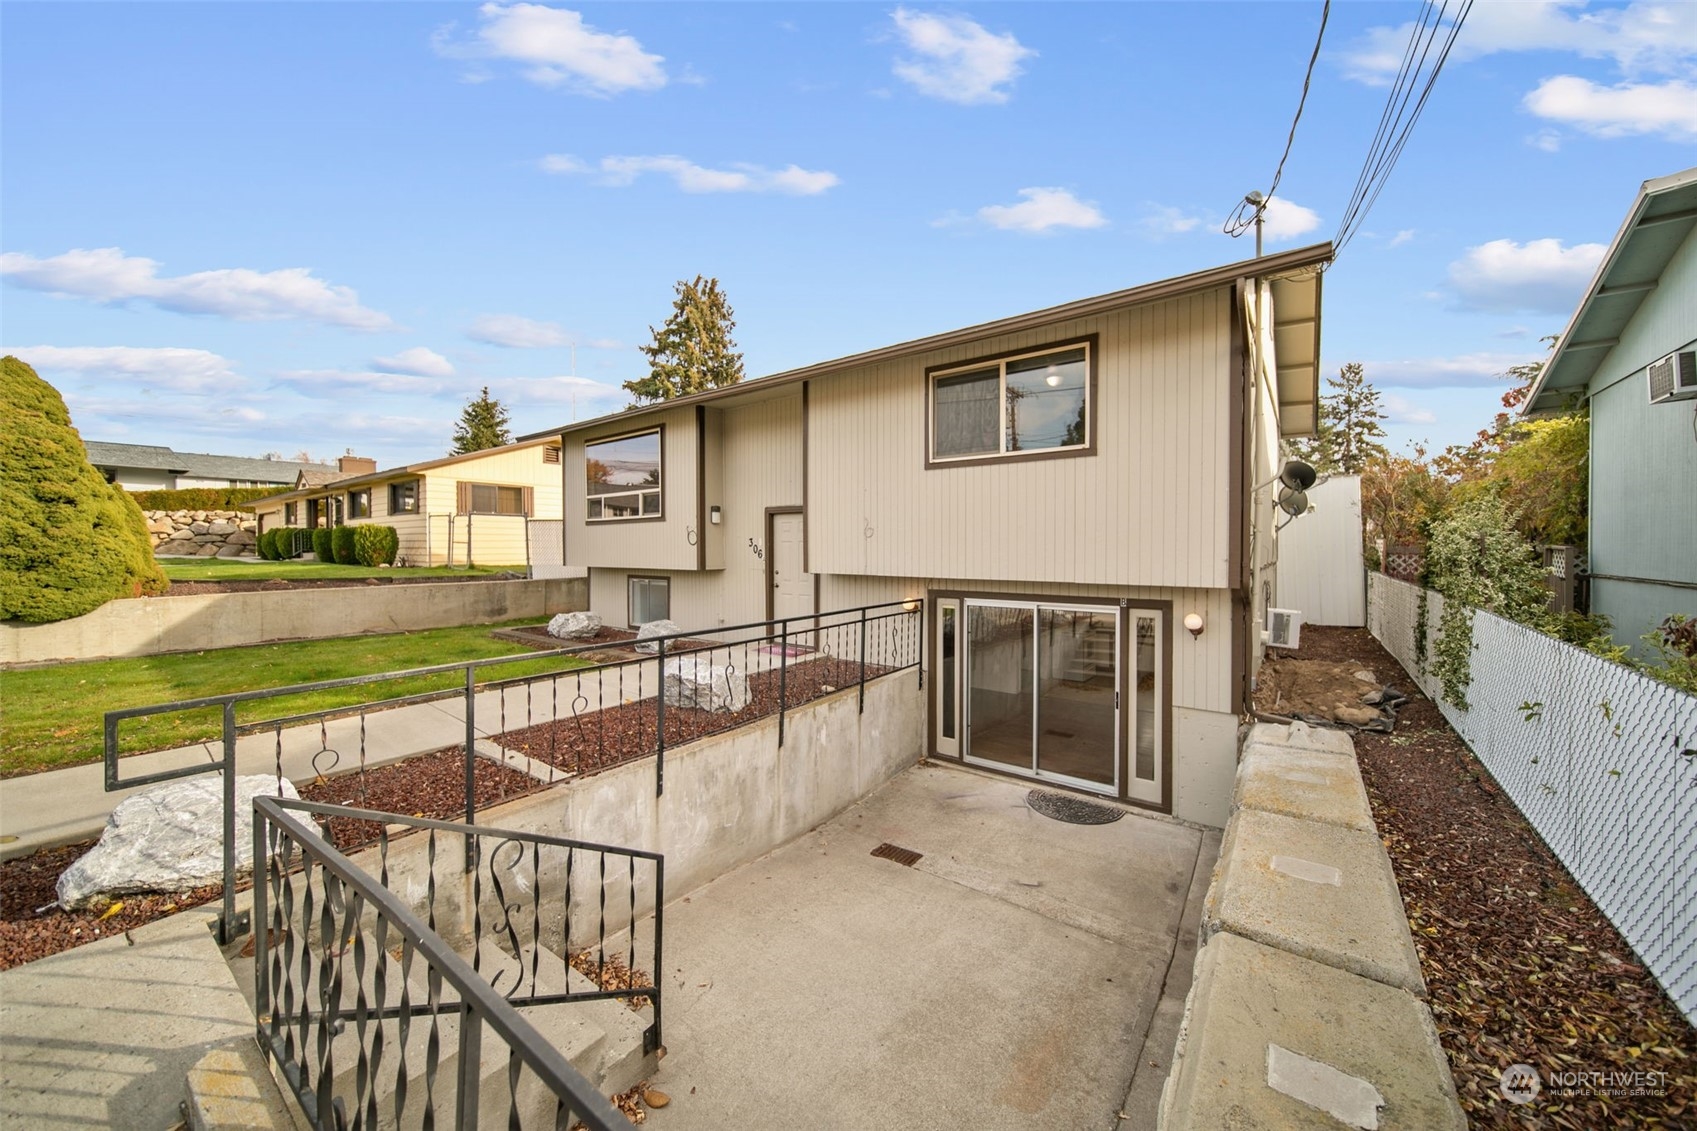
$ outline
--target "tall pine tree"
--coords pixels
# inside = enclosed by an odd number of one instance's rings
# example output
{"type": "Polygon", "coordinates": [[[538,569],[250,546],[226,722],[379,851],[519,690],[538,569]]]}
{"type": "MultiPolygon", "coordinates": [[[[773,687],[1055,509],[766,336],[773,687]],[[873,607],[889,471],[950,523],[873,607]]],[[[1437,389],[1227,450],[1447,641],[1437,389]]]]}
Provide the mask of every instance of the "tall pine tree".
{"type": "Polygon", "coordinates": [[[632,407],[738,383],[744,375],[743,360],[731,335],[735,325],[733,312],[716,278],[706,279],[699,275],[692,281],[678,281],[672,313],[660,329],[651,328],[652,344],[640,348],[650,362],[650,373],[645,377],[623,383],[635,399],[632,407]]]}
{"type": "Polygon", "coordinates": [[[1338,377],[1326,380],[1331,391],[1321,397],[1315,435],[1312,439],[1290,441],[1295,454],[1311,463],[1322,474],[1359,474],[1371,463],[1385,458],[1389,453],[1380,440],[1386,435],[1380,423],[1385,418],[1378,391],[1366,380],[1361,363],[1351,362],[1341,367],[1338,377]]]}
{"type": "Polygon", "coordinates": [[[489,388],[484,386],[479,397],[468,402],[454,430],[451,455],[463,454],[506,445],[511,442],[508,412],[500,402],[490,397],[489,388]]]}

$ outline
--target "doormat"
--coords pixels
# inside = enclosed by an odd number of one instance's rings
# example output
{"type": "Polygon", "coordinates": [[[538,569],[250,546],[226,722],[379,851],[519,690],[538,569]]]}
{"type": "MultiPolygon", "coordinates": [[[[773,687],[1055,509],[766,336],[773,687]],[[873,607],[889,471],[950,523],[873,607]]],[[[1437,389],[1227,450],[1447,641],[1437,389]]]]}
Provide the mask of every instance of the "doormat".
{"type": "Polygon", "coordinates": [[[790,643],[789,645],[767,645],[758,650],[763,655],[784,655],[790,657],[805,655],[815,651],[814,647],[790,643]]]}
{"type": "Polygon", "coordinates": [[[1033,810],[1043,815],[1063,822],[1084,825],[1097,825],[1115,822],[1126,814],[1123,810],[1091,802],[1075,796],[1039,790],[1030,790],[1026,799],[1027,805],[1033,810]]]}

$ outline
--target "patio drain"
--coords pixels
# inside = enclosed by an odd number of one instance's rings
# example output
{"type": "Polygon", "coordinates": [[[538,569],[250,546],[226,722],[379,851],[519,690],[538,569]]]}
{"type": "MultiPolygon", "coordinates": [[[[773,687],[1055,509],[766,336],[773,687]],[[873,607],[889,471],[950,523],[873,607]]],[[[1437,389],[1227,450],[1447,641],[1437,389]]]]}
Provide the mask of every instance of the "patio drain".
{"type": "Polygon", "coordinates": [[[1033,810],[1043,815],[1063,822],[1084,825],[1097,825],[1111,823],[1120,819],[1126,814],[1123,810],[1090,802],[1074,796],[1032,789],[1026,797],[1027,805],[1033,810]]]}
{"type": "Polygon", "coordinates": [[[911,867],[922,858],[922,854],[909,849],[899,847],[886,842],[881,844],[870,852],[871,856],[888,859],[906,866],[911,867]]]}

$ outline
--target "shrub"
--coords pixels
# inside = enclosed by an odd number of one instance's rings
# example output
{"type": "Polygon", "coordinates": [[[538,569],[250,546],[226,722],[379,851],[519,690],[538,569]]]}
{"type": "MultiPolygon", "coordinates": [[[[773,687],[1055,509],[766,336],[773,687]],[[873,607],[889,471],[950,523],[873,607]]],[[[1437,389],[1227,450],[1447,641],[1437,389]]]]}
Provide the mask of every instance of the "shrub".
{"type": "Polygon", "coordinates": [[[192,488],[128,492],[143,510],[175,511],[180,510],[225,510],[242,508],[256,500],[283,493],[293,488],[285,486],[254,488],[192,488]]]}
{"type": "Polygon", "coordinates": [[[311,531],[313,551],[318,561],[328,563],[334,562],[335,558],[332,549],[332,531],[328,528],[315,528],[311,531]]]}
{"type": "Polygon", "coordinates": [[[275,530],[266,530],[260,532],[255,541],[255,551],[262,560],[275,560],[275,530]]]}
{"type": "Polygon", "coordinates": [[[0,496],[0,618],[44,622],[82,615],[114,598],[165,593],[169,585],[155,561],[143,513],[127,493],[108,484],[91,463],[59,393],[17,357],[6,356],[0,366],[0,496]]]}
{"type": "Polygon", "coordinates": [[[355,550],[354,537],[356,528],[347,526],[334,528],[332,532],[332,550],[335,562],[339,564],[355,564],[355,550]]]}
{"type": "Polygon", "coordinates": [[[274,547],[278,560],[290,560],[299,556],[312,542],[309,532],[300,527],[277,527],[274,547]]]}
{"type": "Polygon", "coordinates": [[[1653,632],[1644,635],[1642,639],[1658,655],[1658,662],[1644,669],[1647,674],[1682,691],[1697,695],[1697,620],[1680,614],[1673,614],[1664,619],[1653,632]]]}
{"type": "Polygon", "coordinates": [[[398,551],[399,538],[398,533],[393,527],[372,523],[352,528],[354,532],[354,556],[359,564],[370,567],[392,564],[398,551]]]}

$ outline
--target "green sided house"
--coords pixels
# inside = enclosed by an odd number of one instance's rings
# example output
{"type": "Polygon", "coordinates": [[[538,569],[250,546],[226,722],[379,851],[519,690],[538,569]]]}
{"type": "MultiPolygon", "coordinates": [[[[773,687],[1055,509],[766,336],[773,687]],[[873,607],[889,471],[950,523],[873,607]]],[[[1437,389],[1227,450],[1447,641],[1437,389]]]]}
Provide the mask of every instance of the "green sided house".
{"type": "Polygon", "coordinates": [[[1555,411],[1575,402],[1588,405],[1590,416],[1588,573],[1591,611],[1610,617],[1616,642],[1640,647],[1640,638],[1672,613],[1697,617],[1697,167],[1644,183],[1525,405],[1526,415],[1555,411]]]}
{"type": "Polygon", "coordinates": [[[1312,433],[1317,403],[1321,277],[1332,250],[1322,244],[938,334],[530,436],[560,446],[565,563],[588,570],[591,609],[615,626],[669,619],[693,631],[895,601],[924,603],[929,755],[1117,798],[1213,826],[1225,825],[1232,794],[1238,731],[1263,650],[1261,630],[1276,571],[1274,488],[1283,437],[1312,433]]]}
{"type": "Polygon", "coordinates": [[[327,478],[302,473],[295,490],[252,503],[262,531],[285,526],[309,529],[376,522],[394,527],[400,536],[397,560],[410,565],[522,565],[528,561],[528,533],[531,520],[558,520],[561,515],[560,447],[558,437],[531,438],[500,447],[382,470],[367,461],[363,472],[327,478]]]}

